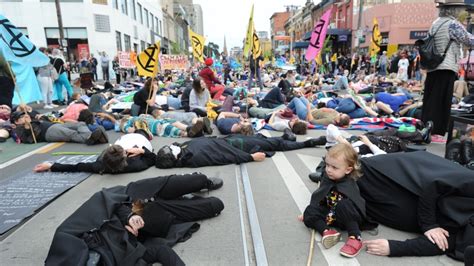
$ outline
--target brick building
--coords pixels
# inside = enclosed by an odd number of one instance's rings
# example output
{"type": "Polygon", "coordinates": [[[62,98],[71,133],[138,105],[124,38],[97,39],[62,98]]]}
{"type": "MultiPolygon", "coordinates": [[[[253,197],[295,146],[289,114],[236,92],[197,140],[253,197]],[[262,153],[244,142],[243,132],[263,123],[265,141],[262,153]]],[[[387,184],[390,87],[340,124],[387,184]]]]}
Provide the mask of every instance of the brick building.
{"type": "Polygon", "coordinates": [[[352,28],[354,32],[353,37],[353,47],[357,47],[358,41],[361,40],[360,47],[365,52],[370,44],[370,39],[372,32],[373,22],[373,18],[376,17],[378,21],[380,30],[382,37],[382,51],[387,50],[392,53],[402,48],[411,48],[416,40],[425,37],[432,23],[437,17],[438,13],[434,1],[430,0],[419,0],[415,1],[407,0],[402,0],[395,3],[377,4],[373,4],[369,0],[363,10],[360,31],[357,35],[358,13],[358,8],[354,8],[353,23],[352,28]],[[362,37],[360,40],[356,38],[358,34],[362,37]]]}
{"type": "Polygon", "coordinates": [[[285,30],[284,26],[290,15],[290,11],[288,10],[285,12],[277,12],[273,14],[270,18],[271,32],[270,34],[271,44],[273,50],[277,50],[280,46],[287,46],[289,42],[289,40],[285,40],[285,38],[284,37],[282,41],[281,38],[275,38],[275,36],[286,36],[285,30]],[[276,40],[279,39],[281,40],[276,40]]]}

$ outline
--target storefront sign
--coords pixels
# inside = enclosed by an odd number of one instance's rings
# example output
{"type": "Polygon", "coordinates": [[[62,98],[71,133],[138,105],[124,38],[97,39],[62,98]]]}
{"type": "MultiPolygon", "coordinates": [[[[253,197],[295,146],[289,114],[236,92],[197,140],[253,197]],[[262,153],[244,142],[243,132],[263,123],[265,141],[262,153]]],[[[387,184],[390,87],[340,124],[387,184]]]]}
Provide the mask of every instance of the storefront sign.
{"type": "Polygon", "coordinates": [[[117,55],[118,55],[119,62],[120,68],[134,68],[135,66],[133,63],[131,59],[130,52],[121,52],[119,51],[117,55]]]}
{"type": "Polygon", "coordinates": [[[189,63],[188,59],[186,55],[166,55],[160,54],[159,58],[161,71],[162,70],[169,69],[169,70],[180,69],[184,70],[188,68],[189,67],[189,63]]]}
{"type": "Polygon", "coordinates": [[[344,42],[348,40],[348,36],[346,35],[338,35],[338,41],[340,42],[344,42]]]}
{"type": "Polygon", "coordinates": [[[426,37],[427,37],[428,33],[428,31],[410,31],[410,39],[415,40],[422,39],[426,37]]]}

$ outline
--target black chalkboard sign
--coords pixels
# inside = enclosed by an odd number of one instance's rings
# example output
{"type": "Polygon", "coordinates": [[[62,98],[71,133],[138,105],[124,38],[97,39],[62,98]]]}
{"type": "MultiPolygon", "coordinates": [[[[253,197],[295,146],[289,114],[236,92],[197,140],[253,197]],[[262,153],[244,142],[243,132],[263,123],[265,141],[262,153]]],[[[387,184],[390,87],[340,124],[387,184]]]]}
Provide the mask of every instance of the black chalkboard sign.
{"type": "MultiPolygon", "coordinates": [[[[35,173],[30,169],[16,174],[0,182],[0,234],[3,234],[26,218],[34,214],[36,210],[40,208],[64,192],[73,187],[88,177],[91,173],[85,173],[81,172],[71,173],[51,172],[35,173]]],[[[64,156],[54,161],[65,164],[75,164],[81,162],[92,162],[96,160],[97,155],[78,155],[74,156],[64,156]]]]}

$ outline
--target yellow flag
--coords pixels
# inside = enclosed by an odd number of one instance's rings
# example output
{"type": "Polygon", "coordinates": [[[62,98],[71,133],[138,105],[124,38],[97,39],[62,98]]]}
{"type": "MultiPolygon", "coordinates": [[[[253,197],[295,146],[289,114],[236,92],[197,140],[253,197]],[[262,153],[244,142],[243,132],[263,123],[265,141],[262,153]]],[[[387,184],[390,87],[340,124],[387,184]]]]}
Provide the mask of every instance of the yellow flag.
{"type": "Polygon", "coordinates": [[[145,51],[141,52],[137,58],[136,66],[138,71],[138,75],[140,76],[151,77],[155,77],[158,71],[158,59],[160,51],[160,43],[158,40],[158,42],[144,50],[145,51]]]}
{"type": "Polygon", "coordinates": [[[188,27],[189,35],[189,39],[190,39],[193,50],[193,54],[194,58],[200,61],[200,62],[204,62],[204,55],[203,53],[205,41],[205,37],[196,33],[192,31],[190,27],[188,27]]]}
{"type": "Polygon", "coordinates": [[[255,59],[261,55],[262,55],[262,48],[260,44],[260,42],[255,30],[254,29],[253,39],[252,50],[253,58],[255,59]]]}
{"type": "Polygon", "coordinates": [[[337,53],[334,53],[331,58],[331,62],[336,62],[337,60],[337,53]]]}
{"type": "Polygon", "coordinates": [[[377,55],[380,50],[381,40],[382,42],[382,37],[379,29],[379,25],[377,20],[374,16],[373,21],[373,28],[371,41],[370,48],[370,56],[373,57],[377,55]]]}
{"type": "Polygon", "coordinates": [[[315,62],[318,63],[316,64],[320,66],[323,65],[322,58],[322,50],[320,50],[320,51],[317,56],[316,55],[315,62]]]}
{"type": "Polygon", "coordinates": [[[252,4],[252,7],[249,20],[247,33],[246,36],[244,48],[243,53],[245,57],[247,57],[249,52],[251,51],[253,42],[254,30],[253,15],[254,7],[252,4]]]}

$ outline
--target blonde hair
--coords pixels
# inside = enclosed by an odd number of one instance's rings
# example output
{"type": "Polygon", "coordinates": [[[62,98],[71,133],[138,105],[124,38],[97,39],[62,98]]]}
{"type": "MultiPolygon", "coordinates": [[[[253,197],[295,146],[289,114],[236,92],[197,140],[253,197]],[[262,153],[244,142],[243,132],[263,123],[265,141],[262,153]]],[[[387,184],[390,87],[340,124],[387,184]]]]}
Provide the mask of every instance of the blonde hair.
{"type": "Polygon", "coordinates": [[[345,162],[348,166],[353,168],[352,172],[348,174],[352,179],[356,180],[362,175],[361,171],[361,167],[358,155],[355,151],[351,145],[344,143],[340,143],[335,145],[328,150],[327,155],[329,157],[335,158],[336,157],[342,156],[345,162]]]}
{"type": "Polygon", "coordinates": [[[250,136],[254,135],[254,132],[252,124],[244,124],[246,125],[242,125],[241,128],[240,132],[241,134],[246,136],[250,136]]]}

